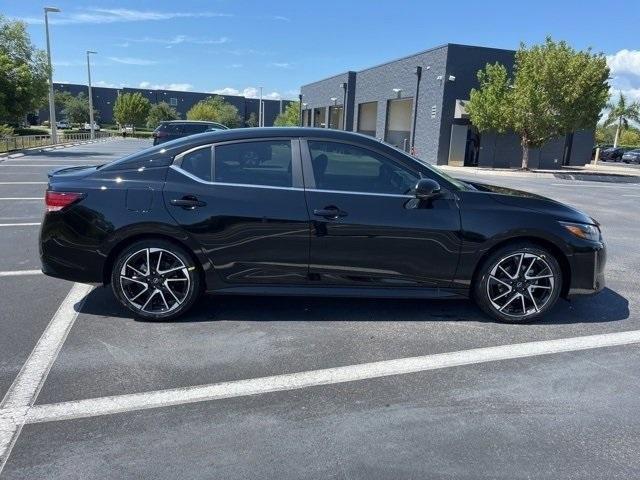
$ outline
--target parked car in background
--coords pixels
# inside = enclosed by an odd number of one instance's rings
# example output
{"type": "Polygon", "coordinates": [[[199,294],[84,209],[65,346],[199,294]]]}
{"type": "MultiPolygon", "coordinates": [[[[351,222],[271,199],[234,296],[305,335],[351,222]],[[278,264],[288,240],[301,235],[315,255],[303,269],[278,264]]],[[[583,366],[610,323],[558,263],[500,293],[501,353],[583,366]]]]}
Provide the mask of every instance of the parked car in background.
{"type": "Polygon", "coordinates": [[[216,122],[175,120],[177,121],[164,121],[154,130],[153,135],[154,140],[153,144],[155,145],[179,138],[199,133],[203,133],[207,131],[224,130],[229,130],[226,126],[216,122]]]}
{"type": "Polygon", "coordinates": [[[628,151],[623,154],[622,159],[625,163],[636,163],[640,164],[640,149],[635,149],[628,151]]]}
{"type": "MultiPolygon", "coordinates": [[[[87,123],[84,123],[82,130],[86,131],[90,131],[91,129],[91,125],[89,122],[85,122],[87,123]]],[[[100,126],[95,122],[94,121],[93,126],[94,131],[100,131],[100,126]]]]}
{"type": "Polygon", "coordinates": [[[68,121],[64,120],[62,120],[56,122],[56,128],[59,129],[67,129],[71,128],[71,126],[68,121]]]}
{"type": "Polygon", "coordinates": [[[391,298],[473,298],[486,313],[499,321],[519,323],[532,321],[548,313],[559,298],[596,293],[604,288],[605,247],[598,223],[583,212],[544,197],[507,188],[456,180],[401,150],[363,135],[331,129],[303,128],[249,128],[198,134],[146,149],[105,165],[64,167],[50,173],[45,199],[47,210],[40,232],[40,254],[44,274],[77,282],[111,284],[115,298],[134,315],[151,320],[174,319],[188,310],[203,291],[220,294],[242,294],[344,296],[391,298]]]}
{"type": "Polygon", "coordinates": [[[616,162],[621,161],[622,157],[624,153],[624,149],[620,147],[615,148],[611,147],[612,148],[608,148],[601,150],[599,160],[604,161],[612,161],[616,162]]]}
{"type": "Polygon", "coordinates": [[[120,130],[121,134],[133,134],[135,130],[134,126],[130,124],[125,124],[127,125],[123,125],[120,130]]]}

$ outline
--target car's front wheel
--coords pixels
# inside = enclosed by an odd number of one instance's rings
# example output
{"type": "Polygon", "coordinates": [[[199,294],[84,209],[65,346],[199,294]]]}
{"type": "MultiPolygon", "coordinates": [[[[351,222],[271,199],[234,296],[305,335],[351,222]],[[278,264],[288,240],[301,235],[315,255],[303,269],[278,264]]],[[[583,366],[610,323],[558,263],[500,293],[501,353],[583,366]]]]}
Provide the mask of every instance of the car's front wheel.
{"type": "Polygon", "coordinates": [[[516,243],[506,246],[493,253],[481,266],[474,289],[474,296],[478,304],[484,311],[497,320],[510,323],[525,323],[533,321],[541,317],[551,309],[557,301],[562,285],[562,272],[557,260],[550,252],[534,244],[528,243],[516,243]]]}
{"type": "Polygon", "coordinates": [[[117,257],[112,272],[111,284],[114,294],[121,304],[139,317],[149,320],[171,320],[185,313],[196,301],[200,292],[200,278],[197,266],[190,255],[181,247],[168,241],[160,239],[150,239],[137,242],[124,249],[117,257]]]}

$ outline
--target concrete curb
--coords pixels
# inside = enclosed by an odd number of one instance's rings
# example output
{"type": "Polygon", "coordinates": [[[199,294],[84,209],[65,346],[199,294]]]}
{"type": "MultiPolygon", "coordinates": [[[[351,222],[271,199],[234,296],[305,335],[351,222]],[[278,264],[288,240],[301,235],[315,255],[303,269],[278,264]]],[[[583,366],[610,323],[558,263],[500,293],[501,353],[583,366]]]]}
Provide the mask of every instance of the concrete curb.
{"type": "Polygon", "coordinates": [[[527,171],[500,170],[463,167],[437,166],[442,170],[453,175],[458,174],[466,176],[499,176],[515,178],[542,178],[581,181],[608,182],[609,183],[640,183],[640,175],[635,174],[635,172],[623,173],[586,171],[560,171],[555,172],[545,171],[527,171]]]}
{"type": "Polygon", "coordinates": [[[69,142],[65,143],[47,146],[35,147],[19,150],[15,150],[10,152],[0,153],[0,162],[9,159],[19,158],[31,154],[44,151],[49,151],[61,149],[76,146],[110,141],[117,137],[109,137],[107,138],[94,140],[80,141],[69,142]]]}

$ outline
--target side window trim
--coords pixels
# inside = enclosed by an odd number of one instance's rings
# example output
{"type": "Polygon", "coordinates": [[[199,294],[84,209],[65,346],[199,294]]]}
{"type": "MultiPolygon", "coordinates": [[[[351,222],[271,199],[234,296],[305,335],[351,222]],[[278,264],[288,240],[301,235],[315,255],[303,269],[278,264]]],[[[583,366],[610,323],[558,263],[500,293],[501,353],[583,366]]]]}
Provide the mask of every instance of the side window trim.
{"type": "MultiPolygon", "coordinates": [[[[173,160],[173,165],[182,168],[182,161],[185,156],[195,151],[202,149],[208,148],[212,149],[212,166],[214,161],[213,156],[213,150],[214,144],[207,144],[205,145],[199,145],[190,149],[184,151],[176,155],[173,160]]],[[[213,176],[210,178],[214,178],[213,176]]]]}
{"type": "Polygon", "coordinates": [[[419,178],[423,177],[422,173],[418,170],[412,168],[382,152],[360,144],[346,141],[323,138],[306,137],[300,139],[302,155],[302,163],[304,178],[305,190],[310,190],[319,192],[379,196],[405,198],[413,198],[413,195],[405,194],[394,194],[374,192],[366,192],[343,190],[329,190],[316,188],[316,184],[313,169],[311,154],[308,141],[318,141],[332,143],[338,143],[372,152],[409,171],[419,178]]]}

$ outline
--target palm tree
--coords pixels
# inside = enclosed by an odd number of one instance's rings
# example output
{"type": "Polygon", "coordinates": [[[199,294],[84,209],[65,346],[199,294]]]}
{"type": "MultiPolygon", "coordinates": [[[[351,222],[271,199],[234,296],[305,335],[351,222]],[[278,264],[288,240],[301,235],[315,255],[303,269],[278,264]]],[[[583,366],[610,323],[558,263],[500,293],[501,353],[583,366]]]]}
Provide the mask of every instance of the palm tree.
{"type": "Polygon", "coordinates": [[[616,132],[614,142],[614,148],[618,146],[618,142],[620,135],[622,129],[627,129],[629,125],[629,120],[640,122],[640,103],[636,102],[629,103],[623,94],[620,94],[617,104],[608,104],[607,106],[610,110],[608,117],[604,124],[605,127],[616,124],[616,132]]]}

